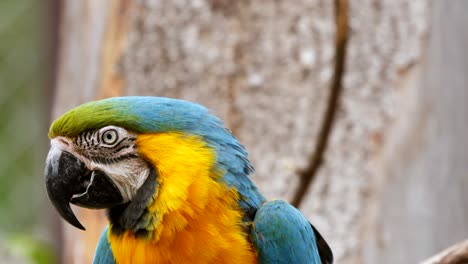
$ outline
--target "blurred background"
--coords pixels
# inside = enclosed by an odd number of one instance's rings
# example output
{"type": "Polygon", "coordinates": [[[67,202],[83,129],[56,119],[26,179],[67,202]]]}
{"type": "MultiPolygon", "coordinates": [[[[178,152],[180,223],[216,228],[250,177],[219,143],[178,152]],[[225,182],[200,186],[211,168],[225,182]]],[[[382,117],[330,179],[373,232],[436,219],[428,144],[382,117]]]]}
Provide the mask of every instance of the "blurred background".
{"type": "Polygon", "coordinates": [[[267,197],[288,200],[300,209],[319,230],[331,245],[338,263],[420,263],[440,251],[468,237],[468,150],[466,146],[468,130],[468,52],[468,19],[464,13],[468,6],[467,1],[361,0],[234,1],[224,0],[188,0],[166,1],[144,0],[46,0],[2,0],[0,4],[0,250],[0,263],[91,263],[96,243],[106,220],[103,212],[73,208],[88,231],[82,232],[61,221],[47,199],[43,181],[44,160],[48,150],[47,130],[51,121],[69,109],[90,100],[121,95],[149,95],[179,98],[201,103],[223,118],[240,142],[246,146],[256,170],[252,178],[267,197]]]}
{"type": "Polygon", "coordinates": [[[47,6],[38,1],[28,0],[5,0],[0,3],[0,115],[1,122],[0,129],[0,253],[2,259],[0,263],[50,263],[55,261],[52,245],[55,239],[50,230],[51,210],[46,204],[46,196],[42,178],[43,165],[48,145],[46,139],[48,122],[51,85],[49,74],[52,66],[48,53],[49,35],[48,22],[46,18],[47,6]]]}

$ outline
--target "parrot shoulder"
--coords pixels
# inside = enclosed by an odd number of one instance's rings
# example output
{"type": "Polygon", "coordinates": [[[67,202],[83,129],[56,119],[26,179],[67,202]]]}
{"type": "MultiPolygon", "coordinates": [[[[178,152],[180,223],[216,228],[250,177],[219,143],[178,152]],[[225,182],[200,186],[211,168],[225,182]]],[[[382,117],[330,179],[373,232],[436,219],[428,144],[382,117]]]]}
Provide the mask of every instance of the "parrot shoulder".
{"type": "Polygon", "coordinates": [[[300,263],[323,264],[331,264],[333,261],[333,256],[331,250],[326,242],[318,232],[299,211],[287,202],[279,200],[264,203],[258,210],[255,215],[250,234],[252,241],[257,252],[259,263],[300,263]]]}
{"type": "Polygon", "coordinates": [[[108,226],[106,226],[100,238],[98,243],[93,261],[93,264],[115,264],[114,256],[111,249],[108,239],[108,226]]]}

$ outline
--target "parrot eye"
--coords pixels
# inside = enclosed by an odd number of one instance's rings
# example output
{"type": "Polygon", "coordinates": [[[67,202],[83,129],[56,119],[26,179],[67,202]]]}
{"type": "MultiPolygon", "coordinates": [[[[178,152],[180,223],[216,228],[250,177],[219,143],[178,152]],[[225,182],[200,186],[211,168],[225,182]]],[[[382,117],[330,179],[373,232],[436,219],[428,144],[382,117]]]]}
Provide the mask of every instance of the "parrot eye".
{"type": "Polygon", "coordinates": [[[117,142],[118,138],[118,134],[117,130],[113,129],[110,129],[106,131],[102,134],[102,141],[106,144],[111,145],[117,142]]]}

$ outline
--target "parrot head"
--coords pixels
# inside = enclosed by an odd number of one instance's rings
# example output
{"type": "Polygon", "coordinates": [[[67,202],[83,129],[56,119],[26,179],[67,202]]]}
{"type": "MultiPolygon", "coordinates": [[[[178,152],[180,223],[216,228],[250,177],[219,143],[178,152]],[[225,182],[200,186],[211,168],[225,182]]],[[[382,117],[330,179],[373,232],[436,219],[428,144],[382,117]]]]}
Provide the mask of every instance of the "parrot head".
{"type": "MultiPolygon", "coordinates": [[[[71,210],[70,203],[87,208],[98,209],[123,207],[136,199],[152,199],[158,192],[158,188],[172,188],[168,185],[158,187],[158,168],[154,158],[147,155],[159,155],[157,147],[149,152],[142,151],[142,138],[146,135],[163,135],[169,133],[176,134],[182,137],[193,137],[202,139],[205,145],[212,149],[223,149],[224,157],[215,157],[221,170],[242,170],[247,173],[251,172],[252,168],[246,157],[246,153],[244,149],[225,128],[221,120],[210,114],[208,110],[200,105],[180,100],[157,97],[116,97],[90,102],[68,111],[52,123],[49,133],[51,147],[46,160],[45,175],[46,188],[50,199],[60,215],[71,225],[84,230],[84,228],[71,210]]],[[[181,153],[173,152],[165,155],[184,155],[189,157],[179,163],[171,166],[190,166],[190,153],[181,153]]],[[[133,207],[138,207],[140,211],[144,209],[144,200],[133,207]]]]}

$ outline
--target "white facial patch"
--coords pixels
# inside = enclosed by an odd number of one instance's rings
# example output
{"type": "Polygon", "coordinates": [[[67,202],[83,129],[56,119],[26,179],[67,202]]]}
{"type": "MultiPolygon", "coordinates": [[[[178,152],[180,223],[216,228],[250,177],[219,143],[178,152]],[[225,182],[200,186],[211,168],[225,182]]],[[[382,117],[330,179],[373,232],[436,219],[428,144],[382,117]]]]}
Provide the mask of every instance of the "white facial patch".
{"type": "Polygon", "coordinates": [[[143,184],[148,176],[150,172],[147,164],[141,158],[137,157],[135,158],[131,158],[114,163],[110,164],[98,164],[92,161],[90,163],[87,167],[91,170],[99,170],[103,172],[108,176],[109,176],[120,191],[124,199],[124,203],[130,201],[135,195],[138,190],[143,184]]]}

